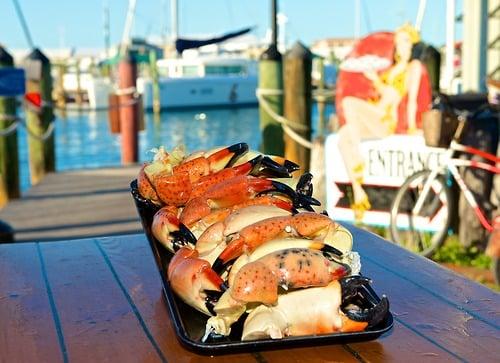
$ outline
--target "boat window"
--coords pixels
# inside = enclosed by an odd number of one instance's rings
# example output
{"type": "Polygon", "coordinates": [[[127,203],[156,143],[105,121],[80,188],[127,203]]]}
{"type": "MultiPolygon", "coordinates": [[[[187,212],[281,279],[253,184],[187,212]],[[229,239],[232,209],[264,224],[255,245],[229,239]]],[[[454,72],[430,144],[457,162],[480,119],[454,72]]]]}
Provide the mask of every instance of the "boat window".
{"type": "Polygon", "coordinates": [[[194,65],[190,65],[188,66],[182,66],[182,75],[185,76],[198,76],[198,66],[194,65]]]}
{"type": "Polygon", "coordinates": [[[226,75],[229,74],[241,74],[245,73],[245,67],[242,65],[233,65],[223,66],[211,65],[207,65],[205,68],[205,74],[207,75],[222,74],[226,75]]]}

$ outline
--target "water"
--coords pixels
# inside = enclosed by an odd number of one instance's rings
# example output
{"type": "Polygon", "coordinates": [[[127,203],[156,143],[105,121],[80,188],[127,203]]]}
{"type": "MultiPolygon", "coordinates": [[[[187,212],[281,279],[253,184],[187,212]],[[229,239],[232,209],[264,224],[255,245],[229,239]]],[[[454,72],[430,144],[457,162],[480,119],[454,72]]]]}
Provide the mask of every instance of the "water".
{"type": "MultiPolygon", "coordinates": [[[[152,159],[151,149],[162,145],[168,150],[180,144],[184,144],[188,152],[200,149],[208,149],[222,145],[227,145],[239,142],[247,142],[252,149],[258,149],[261,139],[259,124],[258,108],[254,107],[241,108],[200,110],[193,109],[180,111],[169,111],[162,113],[155,121],[155,116],[150,113],[145,115],[145,130],[140,132],[139,139],[139,158],[141,162],[152,159]]],[[[74,111],[66,113],[65,118],[61,114],[57,115],[55,132],[56,154],[56,171],[115,166],[119,166],[121,161],[120,150],[120,136],[111,134],[109,130],[107,112],[79,112],[74,111]]],[[[24,191],[30,187],[26,131],[20,127],[19,138],[19,149],[21,190],[24,191]]],[[[317,111],[313,108],[313,128],[317,120],[317,111]]],[[[331,112],[331,108],[327,107],[327,115],[331,112]]]]}

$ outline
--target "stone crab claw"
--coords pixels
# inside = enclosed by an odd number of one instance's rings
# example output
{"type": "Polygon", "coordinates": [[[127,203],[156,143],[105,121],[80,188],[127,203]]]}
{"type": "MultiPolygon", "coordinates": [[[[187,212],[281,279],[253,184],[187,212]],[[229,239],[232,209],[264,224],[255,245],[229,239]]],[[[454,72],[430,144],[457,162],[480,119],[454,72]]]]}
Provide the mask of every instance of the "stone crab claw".
{"type": "Polygon", "coordinates": [[[194,235],[185,225],[181,223],[177,217],[177,208],[172,206],[167,206],[162,208],[154,215],[151,230],[155,238],[172,253],[176,251],[181,247],[185,246],[194,247],[197,241],[194,235]]]}
{"type": "Polygon", "coordinates": [[[181,247],[175,254],[169,264],[167,274],[170,285],[175,293],[186,303],[201,312],[207,315],[212,315],[214,303],[226,288],[224,282],[219,275],[212,270],[208,262],[199,258],[196,250],[185,247],[181,247]]]}
{"type": "Polygon", "coordinates": [[[385,296],[371,308],[359,309],[362,313],[354,313],[344,307],[353,295],[357,295],[359,291],[370,280],[359,276],[353,276],[338,281],[334,281],[326,286],[293,291],[280,296],[275,306],[260,305],[249,314],[245,321],[242,334],[242,341],[270,338],[278,339],[288,336],[310,335],[325,334],[337,332],[352,332],[363,331],[368,327],[375,326],[383,320],[389,311],[389,302],[385,296]]]}
{"type": "Polygon", "coordinates": [[[211,152],[200,152],[184,158],[184,152],[174,150],[170,155],[161,148],[156,152],[155,159],[152,163],[147,163],[141,170],[138,178],[141,182],[139,184],[139,191],[151,196],[165,204],[179,206],[183,205],[189,200],[193,186],[193,183],[198,182],[201,178],[221,171],[233,164],[235,160],[248,151],[248,145],[244,143],[239,143],[211,152]]]}
{"type": "MultiPolygon", "coordinates": [[[[228,214],[223,220],[216,222],[209,226],[199,237],[195,247],[199,252],[201,257],[212,263],[219,255],[226,246],[226,239],[231,235],[237,233],[243,228],[256,222],[265,219],[278,216],[286,216],[291,214],[290,211],[279,207],[273,204],[261,204],[257,205],[251,205],[237,209],[228,214]]],[[[260,199],[251,199],[254,201],[260,199]]],[[[268,201],[265,198],[264,202],[268,201]]]]}
{"type": "Polygon", "coordinates": [[[237,161],[239,159],[248,152],[249,148],[247,143],[236,143],[226,147],[222,147],[214,149],[207,151],[199,151],[191,154],[185,158],[185,163],[189,162],[193,160],[206,159],[210,164],[210,168],[212,171],[216,171],[233,166],[237,161]]]}
{"type": "Polygon", "coordinates": [[[255,261],[269,254],[284,250],[291,248],[302,248],[320,251],[327,258],[348,266],[352,274],[358,274],[361,269],[361,263],[359,254],[347,249],[339,250],[334,246],[338,244],[345,246],[352,245],[352,236],[346,228],[340,227],[332,240],[320,242],[303,238],[282,238],[269,241],[260,246],[250,254],[244,254],[237,258],[231,265],[227,279],[228,286],[233,286],[235,278],[240,269],[247,264],[255,261]]]}
{"type": "Polygon", "coordinates": [[[231,325],[239,319],[249,305],[262,304],[271,305],[276,304],[279,298],[279,287],[286,291],[290,289],[297,289],[314,286],[324,286],[349,274],[351,270],[349,266],[339,263],[323,255],[322,251],[314,250],[307,248],[289,248],[268,254],[263,257],[242,266],[236,274],[230,286],[220,298],[214,308],[216,315],[207,320],[206,333],[213,331],[217,334],[228,335],[231,329],[231,325]]]}
{"type": "Polygon", "coordinates": [[[317,286],[325,286],[330,282],[341,278],[350,274],[350,267],[335,261],[327,257],[320,251],[307,248],[289,248],[268,254],[253,262],[248,263],[239,269],[230,288],[231,295],[235,300],[246,303],[257,302],[267,304],[276,304],[278,297],[279,286],[285,290],[317,286]]]}
{"type": "Polygon", "coordinates": [[[217,184],[211,186],[202,196],[192,199],[187,203],[180,216],[180,221],[189,227],[198,221],[211,213],[215,209],[230,207],[247,202],[251,199],[264,193],[277,193],[285,196],[291,200],[296,208],[304,207],[312,205],[319,205],[320,203],[312,197],[300,195],[287,185],[273,180],[246,175],[240,175],[224,180],[217,184]]]}
{"type": "MultiPolygon", "coordinates": [[[[255,223],[240,230],[239,233],[233,235],[232,239],[224,250],[215,261],[213,265],[214,270],[219,272],[223,270],[226,264],[244,253],[249,254],[258,247],[266,242],[277,238],[286,237],[297,237],[313,239],[319,241],[328,240],[332,239],[335,235],[339,225],[332,220],[327,216],[311,212],[303,212],[292,216],[276,217],[266,219],[255,223]]],[[[336,247],[342,251],[350,251],[352,246],[352,239],[346,241],[346,245],[336,247]]]]}

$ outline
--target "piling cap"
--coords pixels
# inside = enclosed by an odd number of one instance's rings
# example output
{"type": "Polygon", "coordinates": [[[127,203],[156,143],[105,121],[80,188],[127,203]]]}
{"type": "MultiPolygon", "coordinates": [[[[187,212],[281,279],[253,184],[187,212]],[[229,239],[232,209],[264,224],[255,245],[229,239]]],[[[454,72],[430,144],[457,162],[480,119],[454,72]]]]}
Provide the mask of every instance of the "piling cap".
{"type": "Polygon", "coordinates": [[[6,65],[13,65],[13,58],[11,54],[7,52],[7,50],[0,45],[0,63],[6,65]]]}
{"type": "Polygon", "coordinates": [[[281,53],[278,50],[275,44],[271,44],[260,56],[260,60],[268,60],[281,61],[282,57],[281,53]]]}
{"type": "Polygon", "coordinates": [[[286,54],[287,58],[311,59],[312,59],[312,54],[308,48],[300,42],[298,40],[286,54]]]}
{"type": "Polygon", "coordinates": [[[48,64],[50,63],[49,59],[45,56],[39,48],[34,48],[30,54],[26,57],[27,60],[31,60],[35,61],[35,60],[39,61],[43,64],[48,64]]]}

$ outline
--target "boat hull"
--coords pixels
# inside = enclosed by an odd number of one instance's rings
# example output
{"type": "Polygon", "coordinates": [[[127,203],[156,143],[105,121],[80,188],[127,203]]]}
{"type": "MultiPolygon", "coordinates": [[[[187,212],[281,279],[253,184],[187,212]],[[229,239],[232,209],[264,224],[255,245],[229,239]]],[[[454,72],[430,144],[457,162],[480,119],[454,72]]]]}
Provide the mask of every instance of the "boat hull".
{"type": "MultiPolygon", "coordinates": [[[[161,78],[159,82],[160,96],[160,104],[162,109],[204,107],[224,107],[248,105],[256,105],[258,102],[256,96],[256,91],[258,80],[257,75],[249,75],[247,76],[226,76],[222,77],[214,76],[184,78],[161,78]]],[[[153,105],[153,86],[151,80],[146,78],[138,78],[137,83],[138,90],[143,96],[143,101],[145,109],[152,109],[153,105]]]]}

